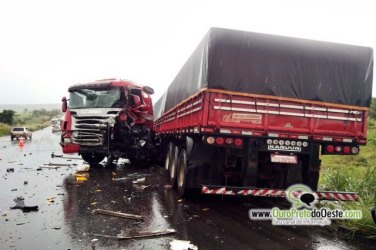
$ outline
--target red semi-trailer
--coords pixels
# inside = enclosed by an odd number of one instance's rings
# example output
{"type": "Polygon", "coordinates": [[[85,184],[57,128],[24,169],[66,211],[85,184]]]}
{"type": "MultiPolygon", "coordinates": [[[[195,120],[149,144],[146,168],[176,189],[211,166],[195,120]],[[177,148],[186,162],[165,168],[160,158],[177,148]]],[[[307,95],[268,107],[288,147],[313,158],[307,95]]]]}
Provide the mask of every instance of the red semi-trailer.
{"type": "Polygon", "coordinates": [[[64,153],[79,153],[85,161],[94,166],[107,156],[107,165],[120,158],[127,158],[133,162],[146,162],[150,160],[154,151],[153,114],[152,101],[150,95],[154,93],[153,89],[147,86],[142,86],[127,80],[107,79],[92,82],[77,84],[69,87],[69,108],[67,98],[63,96],[62,103],[62,111],[65,112],[65,117],[61,127],[62,134],[61,139],[61,145],[64,153]]]}
{"type": "MultiPolygon", "coordinates": [[[[180,196],[184,196],[194,189],[201,189],[202,193],[228,195],[284,196],[283,190],[292,184],[303,183],[317,191],[321,161],[320,154],[341,155],[355,155],[359,153],[359,145],[366,145],[367,115],[371,99],[372,87],[373,52],[371,48],[246,32],[216,28],[212,28],[190,57],[160,100],[154,105],[156,138],[165,156],[165,165],[171,184],[176,187],[180,196]]],[[[319,199],[350,200],[358,199],[357,194],[338,192],[317,192],[319,199]]]]}

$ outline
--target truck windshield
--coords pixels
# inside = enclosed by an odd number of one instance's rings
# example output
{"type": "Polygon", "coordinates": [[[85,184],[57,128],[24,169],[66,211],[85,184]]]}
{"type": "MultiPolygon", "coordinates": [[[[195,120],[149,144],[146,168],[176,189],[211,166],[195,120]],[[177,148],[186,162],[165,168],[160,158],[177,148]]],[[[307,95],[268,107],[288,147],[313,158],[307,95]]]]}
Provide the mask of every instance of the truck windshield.
{"type": "Polygon", "coordinates": [[[70,96],[69,105],[71,109],[90,108],[116,108],[124,106],[124,99],[120,88],[112,88],[110,89],[77,89],[70,92],[70,96]]]}

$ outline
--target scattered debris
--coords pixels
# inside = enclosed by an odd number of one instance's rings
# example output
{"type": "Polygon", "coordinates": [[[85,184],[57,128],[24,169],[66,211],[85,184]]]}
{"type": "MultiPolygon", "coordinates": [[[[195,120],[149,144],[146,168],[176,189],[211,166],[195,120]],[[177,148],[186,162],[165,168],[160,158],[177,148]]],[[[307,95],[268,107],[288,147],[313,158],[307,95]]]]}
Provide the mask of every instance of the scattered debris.
{"type": "Polygon", "coordinates": [[[18,197],[13,200],[16,202],[16,206],[10,208],[13,209],[20,209],[24,212],[38,211],[39,210],[38,206],[25,206],[24,202],[24,198],[22,197],[18,197]]]}
{"type": "Polygon", "coordinates": [[[89,205],[93,206],[97,204],[97,202],[93,202],[89,205]]]}
{"type": "Polygon", "coordinates": [[[120,158],[119,160],[118,158],[117,165],[122,165],[129,164],[132,162],[128,159],[124,158],[120,158]]]}
{"type": "Polygon", "coordinates": [[[77,172],[86,172],[90,170],[90,165],[88,163],[84,162],[84,163],[80,165],[76,168],[77,172]]]}
{"type": "Polygon", "coordinates": [[[24,181],[24,185],[27,185],[28,183],[28,181],[24,181]]]}
{"type": "Polygon", "coordinates": [[[102,190],[98,189],[96,190],[94,191],[96,192],[102,192],[102,190]]]}
{"type": "Polygon", "coordinates": [[[168,184],[164,186],[164,188],[169,189],[173,188],[171,187],[173,186],[168,184]]]}
{"type": "Polygon", "coordinates": [[[205,208],[203,209],[201,210],[203,211],[207,211],[211,208],[205,208]]]}
{"type": "Polygon", "coordinates": [[[50,205],[55,202],[56,197],[51,197],[47,198],[47,204],[50,205]]]}
{"type": "Polygon", "coordinates": [[[43,168],[39,167],[35,170],[37,171],[41,171],[42,169],[43,168]]]}
{"type": "Polygon", "coordinates": [[[7,173],[14,172],[14,168],[9,168],[5,171],[9,172],[7,173]]]}
{"type": "Polygon", "coordinates": [[[56,226],[54,227],[53,228],[53,229],[58,230],[62,229],[61,228],[61,226],[56,226]]]}
{"type": "Polygon", "coordinates": [[[87,181],[89,176],[88,174],[77,174],[76,172],[75,177],[77,183],[81,183],[87,181]]]}
{"type": "Polygon", "coordinates": [[[142,177],[150,176],[152,174],[144,174],[132,173],[134,174],[130,174],[124,177],[116,178],[111,179],[114,181],[121,181],[132,180],[137,178],[142,179],[142,177]]]}
{"type": "Polygon", "coordinates": [[[18,223],[15,225],[23,225],[27,223],[24,222],[22,223],[18,223]]]}
{"type": "Polygon", "coordinates": [[[131,232],[122,232],[116,235],[117,239],[130,239],[139,238],[154,237],[171,234],[176,233],[176,230],[172,229],[168,229],[164,230],[159,230],[149,231],[131,232]]]}
{"type": "Polygon", "coordinates": [[[113,216],[125,218],[138,220],[142,220],[142,216],[140,215],[130,214],[119,212],[112,211],[108,210],[100,209],[95,209],[94,208],[93,213],[97,214],[101,214],[113,216]]]}
{"type": "Polygon", "coordinates": [[[140,178],[134,181],[132,181],[133,184],[137,184],[144,183],[146,179],[145,177],[141,178],[140,178]]]}
{"type": "Polygon", "coordinates": [[[145,190],[145,189],[150,187],[153,185],[135,185],[136,189],[140,190],[141,191],[145,190]]]}
{"type": "Polygon", "coordinates": [[[65,167],[63,166],[70,167],[71,165],[72,164],[57,163],[53,163],[51,162],[47,164],[43,164],[46,166],[52,166],[65,167]]]}
{"type": "Polygon", "coordinates": [[[69,157],[61,155],[58,155],[54,154],[54,151],[51,155],[51,158],[57,158],[70,159],[81,160],[81,158],[75,157],[69,157]]]}
{"type": "Polygon", "coordinates": [[[11,191],[17,191],[19,189],[11,189],[11,191]]]}
{"type": "Polygon", "coordinates": [[[170,247],[170,250],[198,250],[198,247],[192,244],[191,243],[190,241],[178,240],[174,239],[169,243],[170,247]]]}

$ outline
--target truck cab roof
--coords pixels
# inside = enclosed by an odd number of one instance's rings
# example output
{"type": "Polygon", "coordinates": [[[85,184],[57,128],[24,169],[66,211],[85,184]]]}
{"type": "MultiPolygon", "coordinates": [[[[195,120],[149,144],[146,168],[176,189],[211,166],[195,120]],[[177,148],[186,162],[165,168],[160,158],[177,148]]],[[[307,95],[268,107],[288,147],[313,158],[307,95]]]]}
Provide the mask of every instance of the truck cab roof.
{"type": "Polygon", "coordinates": [[[115,79],[101,79],[103,80],[99,80],[92,82],[84,83],[80,83],[70,86],[68,90],[69,92],[72,91],[79,89],[87,88],[94,89],[98,89],[112,87],[130,87],[143,88],[143,86],[135,83],[129,80],[115,79]]]}

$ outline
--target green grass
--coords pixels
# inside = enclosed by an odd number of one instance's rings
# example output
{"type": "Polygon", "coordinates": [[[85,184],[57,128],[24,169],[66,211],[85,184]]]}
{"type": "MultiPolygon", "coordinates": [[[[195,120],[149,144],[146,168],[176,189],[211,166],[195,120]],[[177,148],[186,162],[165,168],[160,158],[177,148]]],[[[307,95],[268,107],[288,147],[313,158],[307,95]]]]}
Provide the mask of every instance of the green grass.
{"type": "Polygon", "coordinates": [[[369,124],[367,137],[368,141],[367,146],[361,147],[360,155],[352,156],[322,156],[322,168],[319,185],[319,190],[346,191],[357,192],[362,200],[358,202],[345,202],[330,204],[333,206],[343,209],[361,210],[364,217],[360,220],[337,220],[334,225],[335,227],[344,228],[349,236],[361,235],[367,238],[376,239],[376,225],[372,220],[370,210],[376,206],[376,120],[370,120],[369,124]]]}
{"type": "Polygon", "coordinates": [[[8,135],[10,133],[11,127],[9,125],[2,123],[0,123],[0,136],[8,135]]]}

